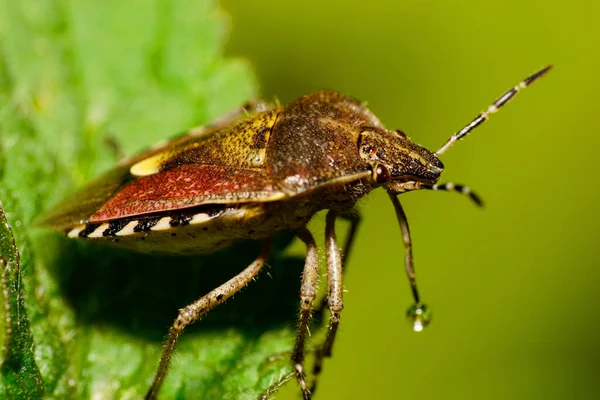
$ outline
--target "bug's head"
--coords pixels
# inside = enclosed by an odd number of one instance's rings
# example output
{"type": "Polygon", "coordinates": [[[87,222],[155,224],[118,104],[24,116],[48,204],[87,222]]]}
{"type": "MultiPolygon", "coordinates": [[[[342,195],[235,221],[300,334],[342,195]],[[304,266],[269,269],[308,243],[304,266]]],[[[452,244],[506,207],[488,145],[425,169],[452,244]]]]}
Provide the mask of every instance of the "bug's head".
{"type": "Polygon", "coordinates": [[[388,131],[380,129],[371,129],[361,132],[358,142],[360,155],[371,166],[373,173],[373,180],[375,184],[384,185],[388,191],[399,193],[410,190],[417,184],[436,184],[444,168],[443,164],[434,153],[421,146],[410,141],[402,131],[388,131]]]}

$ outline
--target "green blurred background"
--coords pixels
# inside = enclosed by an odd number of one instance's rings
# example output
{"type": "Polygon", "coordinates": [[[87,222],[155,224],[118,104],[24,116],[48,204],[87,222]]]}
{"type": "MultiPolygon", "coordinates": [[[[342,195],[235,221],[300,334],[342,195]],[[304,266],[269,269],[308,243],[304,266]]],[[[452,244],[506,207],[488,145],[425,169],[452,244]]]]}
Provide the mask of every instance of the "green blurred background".
{"type": "MultiPolygon", "coordinates": [[[[221,5],[231,15],[232,31],[227,53],[252,61],[267,100],[276,96],[284,103],[319,88],[332,88],[364,100],[389,128],[400,128],[422,145],[435,149],[511,85],[548,63],[556,65],[554,70],[443,157],[447,171],[442,180],[468,184],[484,197],[486,208],[481,211],[459,195],[440,193],[410,193],[401,197],[411,224],[418,277],[423,297],[434,310],[434,322],[422,335],[412,332],[403,315],[411,300],[404,272],[401,240],[391,204],[382,190],[361,203],[365,218],[346,276],[345,309],[333,360],[327,361],[317,398],[522,399],[600,398],[600,326],[598,221],[599,186],[596,151],[600,146],[598,111],[599,75],[599,3],[581,0],[568,2],[528,1],[483,2],[479,1],[316,1],[290,2],[222,0],[221,5]]],[[[289,385],[277,399],[298,398],[296,385],[289,385]]],[[[311,227],[320,233],[322,225],[316,221],[311,227]]]]}

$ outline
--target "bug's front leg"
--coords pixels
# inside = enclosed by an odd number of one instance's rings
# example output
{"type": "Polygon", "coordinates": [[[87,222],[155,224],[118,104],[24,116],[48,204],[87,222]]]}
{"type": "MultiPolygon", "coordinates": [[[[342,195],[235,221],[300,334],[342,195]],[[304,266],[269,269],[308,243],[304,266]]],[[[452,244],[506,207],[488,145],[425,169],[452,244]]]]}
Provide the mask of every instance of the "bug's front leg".
{"type": "Polygon", "coordinates": [[[309,333],[309,324],[312,314],[312,308],[313,302],[316,297],[318,289],[319,263],[317,246],[311,233],[305,227],[296,234],[307,245],[307,252],[300,293],[301,300],[296,343],[294,349],[292,356],[292,363],[303,394],[304,399],[310,399],[310,391],[307,382],[306,374],[304,370],[304,360],[305,344],[306,338],[309,333]]]}
{"type": "Polygon", "coordinates": [[[405,249],[405,264],[407,276],[408,277],[415,303],[420,304],[420,298],[416,282],[416,278],[413,259],[412,248],[412,243],[410,231],[406,215],[396,194],[395,193],[387,192],[393,204],[402,233],[403,242],[405,249]]]}
{"type": "Polygon", "coordinates": [[[413,330],[420,331],[431,322],[431,311],[425,304],[421,303],[416,281],[412,249],[412,241],[407,218],[396,193],[387,192],[393,204],[402,233],[403,243],[406,251],[405,260],[406,271],[409,281],[415,303],[408,309],[407,316],[413,323],[413,330]]]}
{"type": "Polygon", "coordinates": [[[259,272],[265,264],[269,256],[272,246],[272,239],[268,239],[263,243],[260,255],[245,269],[240,273],[228,281],[191,304],[179,311],[179,315],[170,329],[167,340],[163,349],[158,369],[156,373],[152,384],[145,398],[148,400],[156,398],[160,388],[168,372],[169,365],[179,337],[187,326],[193,323],[213,308],[222,303],[249,283],[259,272]]]}

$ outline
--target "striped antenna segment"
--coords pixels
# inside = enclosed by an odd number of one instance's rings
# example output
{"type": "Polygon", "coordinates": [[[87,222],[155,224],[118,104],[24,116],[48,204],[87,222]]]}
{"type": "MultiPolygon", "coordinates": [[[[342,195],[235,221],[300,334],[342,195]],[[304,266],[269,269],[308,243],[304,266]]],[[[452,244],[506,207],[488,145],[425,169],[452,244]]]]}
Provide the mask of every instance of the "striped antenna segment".
{"type": "Polygon", "coordinates": [[[455,134],[451,136],[448,140],[439,150],[434,153],[437,156],[443,153],[454,144],[454,143],[468,135],[469,133],[488,119],[490,115],[498,111],[503,106],[509,102],[520,90],[525,88],[548,72],[553,66],[549,65],[536,72],[503,94],[485,111],[481,113],[467,125],[455,134]]]}

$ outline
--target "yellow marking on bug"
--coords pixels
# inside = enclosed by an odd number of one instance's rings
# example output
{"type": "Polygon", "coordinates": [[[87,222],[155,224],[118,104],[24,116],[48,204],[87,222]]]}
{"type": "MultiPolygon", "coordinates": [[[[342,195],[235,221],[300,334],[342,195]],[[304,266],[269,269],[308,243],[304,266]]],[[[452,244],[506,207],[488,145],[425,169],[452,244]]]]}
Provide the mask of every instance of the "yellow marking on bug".
{"type": "Polygon", "coordinates": [[[156,225],[151,228],[152,231],[158,231],[167,230],[172,228],[170,224],[170,223],[172,219],[171,217],[163,217],[158,221],[156,225]]]}
{"type": "Polygon", "coordinates": [[[259,215],[264,211],[260,207],[252,206],[245,206],[238,209],[229,210],[223,215],[224,219],[232,220],[237,221],[252,218],[259,215]]]}
{"type": "Polygon", "coordinates": [[[159,172],[161,167],[164,162],[166,158],[164,153],[160,153],[155,155],[141,161],[133,165],[130,169],[130,173],[135,176],[146,176],[154,174],[159,172]]]}
{"type": "Polygon", "coordinates": [[[94,238],[103,237],[103,232],[109,228],[109,224],[107,223],[103,223],[91,233],[86,237],[90,238],[94,238]]]}
{"type": "Polygon", "coordinates": [[[250,167],[254,168],[261,167],[264,163],[267,148],[270,138],[270,134],[279,114],[277,110],[270,110],[265,112],[251,115],[247,117],[243,120],[231,126],[229,133],[218,140],[220,145],[210,150],[211,156],[215,159],[230,165],[234,165],[246,168],[250,167]]]}
{"type": "Polygon", "coordinates": [[[197,213],[199,214],[195,214],[189,222],[192,225],[196,224],[200,224],[208,221],[212,219],[207,213],[197,213]]]}
{"type": "Polygon", "coordinates": [[[259,167],[263,164],[265,156],[266,156],[266,149],[265,148],[258,150],[254,150],[250,152],[246,161],[255,167],[259,167]]]}
{"type": "Polygon", "coordinates": [[[265,118],[263,118],[254,120],[252,124],[252,128],[247,137],[249,141],[248,144],[254,149],[259,151],[255,152],[258,154],[262,162],[266,153],[266,149],[269,142],[271,131],[280,113],[267,113],[265,118]]]}
{"type": "Polygon", "coordinates": [[[125,236],[130,235],[135,233],[134,231],[134,227],[138,225],[139,221],[135,220],[130,222],[124,227],[119,231],[114,234],[117,236],[125,236]]]}
{"type": "Polygon", "coordinates": [[[81,225],[77,227],[68,232],[67,236],[70,238],[78,238],[81,231],[83,231],[85,227],[85,225],[81,225]]]}

